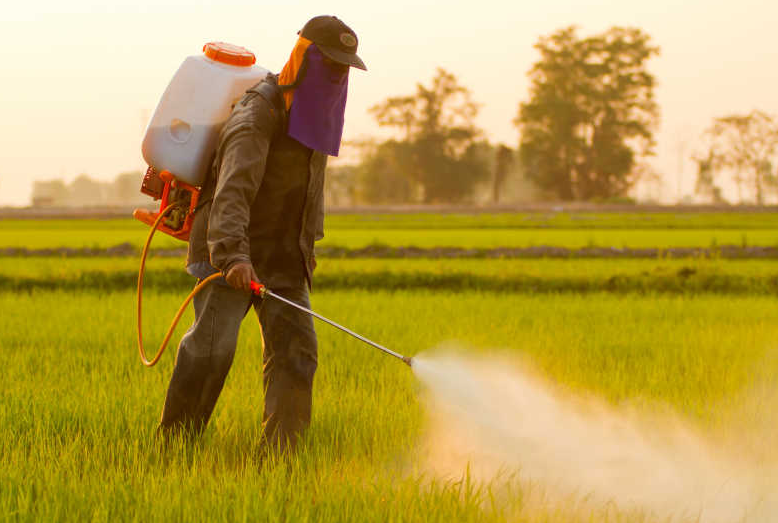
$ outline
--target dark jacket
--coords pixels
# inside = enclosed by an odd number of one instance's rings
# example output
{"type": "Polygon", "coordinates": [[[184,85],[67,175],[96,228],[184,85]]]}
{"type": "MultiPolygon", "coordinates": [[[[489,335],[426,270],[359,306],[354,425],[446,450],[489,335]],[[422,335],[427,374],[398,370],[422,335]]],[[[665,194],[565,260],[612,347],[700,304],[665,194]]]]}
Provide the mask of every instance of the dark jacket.
{"type": "Polygon", "coordinates": [[[286,134],[286,109],[277,86],[262,86],[264,82],[275,83],[275,77],[271,75],[266,80],[248,91],[236,105],[222,130],[210,175],[201,192],[201,205],[195,216],[189,242],[188,265],[209,260],[211,266],[225,273],[237,262],[251,262],[261,282],[271,288],[298,287],[306,280],[310,288],[314,266],[314,242],[323,237],[323,186],[327,156],[303,145],[286,134]]]}

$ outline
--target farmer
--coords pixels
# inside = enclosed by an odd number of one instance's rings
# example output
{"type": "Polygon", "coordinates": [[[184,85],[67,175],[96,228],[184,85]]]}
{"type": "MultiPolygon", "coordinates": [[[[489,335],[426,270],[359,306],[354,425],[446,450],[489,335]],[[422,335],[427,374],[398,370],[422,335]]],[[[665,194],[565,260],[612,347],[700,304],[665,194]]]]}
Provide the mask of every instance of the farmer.
{"type": "Polygon", "coordinates": [[[261,282],[276,293],[308,308],[312,273],[315,267],[314,242],[323,237],[323,185],[327,155],[338,156],[343,126],[349,67],[367,69],[357,54],[357,36],[346,24],[334,16],[318,16],[306,23],[286,65],[278,76],[272,74],[244,94],[222,129],[210,177],[205,183],[190,237],[187,271],[201,280],[218,271],[225,276],[194,297],[195,321],[181,340],[159,427],[164,436],[180,432],[193,436],[203,431],[213,410],[233,360],[240,324],[252,305],[262,326],[265,402],[263,418],[265,443],[282,451],[293,448],[297,438],[310,422],[313,378],[317,365],[317,341],[311,316],[277,300],[264,300],[250,293],[250,281],[261,282]]]}

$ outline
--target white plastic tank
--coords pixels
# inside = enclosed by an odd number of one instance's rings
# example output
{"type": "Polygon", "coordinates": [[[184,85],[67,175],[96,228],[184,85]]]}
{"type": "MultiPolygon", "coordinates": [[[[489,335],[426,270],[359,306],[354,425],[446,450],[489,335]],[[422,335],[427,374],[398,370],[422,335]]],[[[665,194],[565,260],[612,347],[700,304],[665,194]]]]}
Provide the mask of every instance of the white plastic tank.
{"type": "Polygon", "coordinates": [[[146,162],[157,171],[167,170],[178,179],[195,186],[202,185],[217,143],[220,129],[230,115],[232,105],[241,98],[244,92],[264,78],[269,71],[256,65],[254,54],[242,47],[220,42],[212,42],[204,46],[202,55],[187,57],[173,77],[161,98],[149,123],[142,144],[142,153],[146,162]]]}

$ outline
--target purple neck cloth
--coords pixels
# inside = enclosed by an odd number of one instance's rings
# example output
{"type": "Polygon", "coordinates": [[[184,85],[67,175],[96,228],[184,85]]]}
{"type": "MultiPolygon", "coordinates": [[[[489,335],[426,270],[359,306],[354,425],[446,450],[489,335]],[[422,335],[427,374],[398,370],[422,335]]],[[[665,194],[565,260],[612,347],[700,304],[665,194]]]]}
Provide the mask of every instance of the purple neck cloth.
{"type": "Polygon", "coordinates": [[[348,74],[338,74],[325,64],[323,53],[312,43],[306,51],[307,70],[295,91],[290,111],[288,135],[310,148],[331,156],[338,156],[344,124],[344,116],[348,84],[348,74]]]}

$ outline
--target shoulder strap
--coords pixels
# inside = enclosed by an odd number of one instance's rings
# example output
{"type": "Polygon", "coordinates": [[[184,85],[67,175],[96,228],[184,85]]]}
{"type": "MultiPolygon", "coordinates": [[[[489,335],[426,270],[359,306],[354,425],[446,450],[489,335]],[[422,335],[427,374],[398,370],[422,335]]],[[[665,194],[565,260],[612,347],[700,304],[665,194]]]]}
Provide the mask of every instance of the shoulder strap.
{"type": "Polygon", "coordinates": [[[253,93],[260,95],[278,111],[282,118],[282,122],[281,129],[285,129],[287,122],[287,115],[286,106],[282,91],[277,82],[277,76],[269,72],[265,79],[264,79],[246,91],[247,96],[242,99],[241,104],[245,105],[251,98],[253,93]]]}
{"type": "MultiPolygon", "coordinates": [[[[281,89],[278,85],[276,74],[268,73],[267,77],[246,91],[246,93],[255,93],[260,95],[264,98],[277,109],[284,112],[286,111],[283,97],[281,89]]],[[[242,102],[244,105],[248,101],[246,96],[242,102]]]]}

